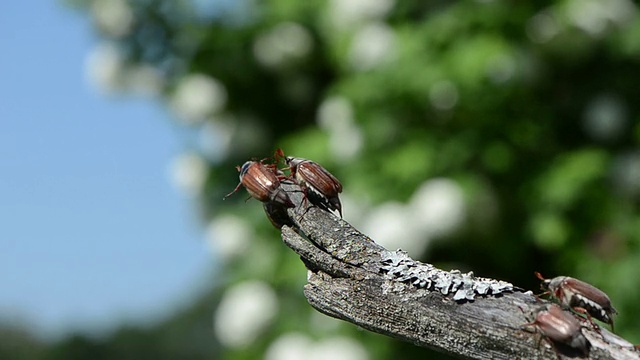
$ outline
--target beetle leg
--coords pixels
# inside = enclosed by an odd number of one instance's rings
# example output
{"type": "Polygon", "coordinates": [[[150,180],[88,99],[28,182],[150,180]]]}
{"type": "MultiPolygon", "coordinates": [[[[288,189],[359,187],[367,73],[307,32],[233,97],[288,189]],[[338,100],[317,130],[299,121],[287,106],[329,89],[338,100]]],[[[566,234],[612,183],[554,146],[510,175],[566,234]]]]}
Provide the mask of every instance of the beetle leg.
{"type": "MultiPolygon", "coordinates": [[[[535,334],[533,335],[537,338],[536,343],[536,348],[540,348],[541,343],[543,339],[545,336],[538,331],[537,328],[538,325],[536,321],[533,322],[520,325],[520,329],[527,332],[535,334]],[[531,331],[525,328],[529,327],[531,326],[535,327],[533,331],[531,331]]],[[[561,359],[560,355],[557,349],[556,348],[555,343],[549,339],[549,342],[556,355],[558,359],[561,359]]],[[[521,307],[520,309],[524,312],[524,311],[521,307]]]]}
{"type": "Polygon", "coordinates": [[[535,295],[538,299],[539,298],[542,296],[550,295],[551,293],[552,292],[548,290],[546,291],[545,291],[539,294],[535,295]]]}
{"type": "Polygon", "coordinates": [[[313,204],[308,198],[308,189],[309,188],[305,187],[300,190],[303,194],[303,200],[302,198],[301,206],[305,206],[305,209],[303,213],[298,217],[298,221],[301,221],[302,219],[306,214],[309,210],[313,204]],[[305,205],[306,202],[306,207],[305,205]]]}
{"type": "Polygon", "coordinates": [[[274,151],[274,155],[273,157],[277,164],[280,160],[285,158],[285,155],[282,149],[278,148],[274,151]]]}
{"type": "Polygon", "coordinates": [[[240,182],[233,191],[229,193],[223,197],[223,200],[227,200],[225,199],[230,196],[234,193],[238,191],[242,185],[242,182],[240,182]]]}
{"type": "Polygon", "coordinates": [[[600,327],[594,322],[592,317],[586,309],[582,307],[572,307],[572,310],[576,312],[581,314],[586,315],[588,321],[595,330],[599,333],[600,333],[600,327]]]}

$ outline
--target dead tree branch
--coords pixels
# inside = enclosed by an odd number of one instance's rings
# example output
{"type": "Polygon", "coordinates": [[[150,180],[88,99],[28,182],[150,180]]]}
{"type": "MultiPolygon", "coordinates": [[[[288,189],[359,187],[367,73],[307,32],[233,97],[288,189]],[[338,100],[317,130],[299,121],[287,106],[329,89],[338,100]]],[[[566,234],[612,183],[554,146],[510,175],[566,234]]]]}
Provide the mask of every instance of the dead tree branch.
{"type": "MultiPolygon", "coordinates": [[[[522,329],[522,325],[531,322],[535,310],[548,301],[538,299],[530,293],[502,281],[475,277],[471,274],[440,270],[430,265],[414,261],[403,253],[385,249],[344,221],[325,211],[309,205],[296,185],[283,183],[297,206],[288,210],[290,226],[282,227],[282,236],[285,243],[297,253],[310,271],[304,293],[311,305],[324,314],[347,321],[374,332],[386,335],[462,358],[473,359],[535,359],[581,357],[580,353],[559,343],[554,348],[546,338],[539,342],[540,335],[522,329]]],[[[582,332],[590,344],[588,359],[640,359],[640,354],[632,344],[603,328],[595,329],[586,321],[582,321],[582,332]]]]}

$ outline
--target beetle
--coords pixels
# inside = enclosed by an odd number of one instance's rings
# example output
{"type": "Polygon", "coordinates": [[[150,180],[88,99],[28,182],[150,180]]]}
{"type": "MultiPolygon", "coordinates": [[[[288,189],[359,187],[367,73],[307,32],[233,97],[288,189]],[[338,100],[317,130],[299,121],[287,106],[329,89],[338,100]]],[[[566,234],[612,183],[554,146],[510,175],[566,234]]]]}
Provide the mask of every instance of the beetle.
{"type": "Polygon", "coordinates": [[[521,329],[528,326],[535,326],[538,332],[545,336],[554,343],[558,343],[566,345],[575,350],[579,351],[584,355],[588,354],[590,344],[582,333],[580,324],[570,312],[565,311],[559,306],[555,304],[550,304],[539,309],[536,314],[534,321],[526,324],[521,325],[521,329]]]}
{"type": "Polygon", "coordinates": [[[294,178],[303,189],[310,201],[320,207],[330,211],[337,211],[342,218],[342,206],[338,195],[343,191],[342,185],[338,179],[323,167],[317,163],[310,160],[288,156],[284,158],[291,172],[290,176],[294,178]]]}
{"type": "Polygon", "coordinates": [[[612,332],[614,327],[612,316],[617,313],[606,293],[595,287],[583,281],[567,276],[560,276],[550,279],[545,279],[539,272],[535,272],[536,277],[542,281],[541,288],[559,300],[560,304],[573,308],[576,311],[587,315],[588,318],[593,317],[610,325],[612,332]]]}
{"type": "Polygon", "coordinates": [[[237,191],[243,185],[252,197],[264,203],[274,202],[285,207],[294,207],[294,205],[285,191],[280,186],[280,181],[276,170],[270,165],[266,165],[261,162],[255,161],[247,161],[242,166],[237,168],[240,173],[239,178],[240,182],[235,189],[224,197],[225,199],[237,191]]]}

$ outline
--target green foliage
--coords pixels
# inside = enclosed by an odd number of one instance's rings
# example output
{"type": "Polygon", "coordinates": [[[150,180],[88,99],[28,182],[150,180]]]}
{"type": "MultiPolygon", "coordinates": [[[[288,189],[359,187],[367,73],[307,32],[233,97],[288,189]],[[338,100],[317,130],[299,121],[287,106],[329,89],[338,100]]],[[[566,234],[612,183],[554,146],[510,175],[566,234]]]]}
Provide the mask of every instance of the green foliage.
{"type": "MultiPolygon", "coordinates": [[[[183,79],[196,73],[217,80],[227,94],[222,107],[207,110],[194,120],[177,108],[176,117],[199,131],[213,125],[223,142],[215,154],[200,149],[210,168],[199,198],[205,223],[232,214],[251,230],[244,253],[225,258],[220,294],[247,279],[260,280],[274,288],[280,306],[273,320],[247,345],[221,348],[226,359],[259,359],[281,335],[299,331],[317,343],[336,334],[353,338],[367,350],[368,358],[376,360],[439,355],[340,323],[330,323],[324,331],[302,294],[305,272],[297,257],[282,244],[254,201],[244,202],[244,190],[222,203],[221,197],[237,184],[236,166],[250,158],[268,157],[279,146],[287,153],[317,160],[339,177],[345,188],[345,220],[361,225],[378,205],[397,200],[408,207],[416,198],[416,190],[433,178],[449,179],[465,193],[465,221],[439,236],[424,231],[412,239],[430,244],[423,253],[410,254],[429,262],[472,270],[477,274],[505,279],[527,288],[537,289],[534,270],[549,276],[564,274],[587,280],[609,293],[620,313],[615,330],[632,341],[640,342],[637,322],[640,261],[640,155],[640,113],[638,80],[640,21],[631,2],[620,0],[609,6],[597,1],[560,0],[543,6],[502,1],[456,2],[385,1],[359,2],[274,0],[258,2],[243,1],[212,13],[175,4],[184,2],[129,0],[135,21],[126,33],[116,36],[103,28],[102,36],[118,46],[127,60],[122,67],[151,66],[162,74],[161,100],[173,105],[183,79]]],[[[166,350],[155,336],[172,331],[170,322],[144,335],[122,332],[123,339],[97,345],[75,337],[56,347],[52,353],[111,354],[118,345],[158,355],[166,350]]],[[[212,307],[203,306],[197,317],[211,319],[212,307]]],[[[188,349],[191,337],[181,337],[174,346],[188,349]]]]}

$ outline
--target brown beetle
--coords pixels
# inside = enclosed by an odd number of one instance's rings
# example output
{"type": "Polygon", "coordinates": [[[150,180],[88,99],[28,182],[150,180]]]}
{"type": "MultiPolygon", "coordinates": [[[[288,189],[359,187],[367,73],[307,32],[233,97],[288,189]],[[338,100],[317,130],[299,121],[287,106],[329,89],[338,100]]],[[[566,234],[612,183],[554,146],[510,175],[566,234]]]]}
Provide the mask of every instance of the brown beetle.
{"type": "Polygon", "coordinates": [[[559,301],[561,305],[567,306],[572,308],[576,311],[587,315],[591,321],[590,317],[593,317],[610,325],[613,332],[614,325],[612,315],[618,313],[613,307],[609,298],[603,291],[587,283],[571,277],[564,276],[560,276],[550,279],[545,279],[539,272],[535,272],[536,277],[542,280],[541,288],[549,293],[559,301]]]}
{"type": "Polygon", "coordinates": [[[251,196],[264,203],[273,202],[288,207],[294,207],[294,205],[285,191],[280,186],[280,181],[276,171],[261,162],[255,161],[247,161],[241,167],[237,167],[240,173],[239,176],[240,182],[236,188],[230,193],[225,196],[225,198],[231,195],[238,190],[240,186],[244,186],[251,196]]]}
{"type": "Polygon", "coordinates": [[[589,348],[589,343],[582,333],[580,324],[570,312],[565,311],[559,306],[555,304],[550,304],[541,308],[536,314],[535,320],[530,323],[524,324],[520,327],[534,326],[543,335],[550,339],[552,342],[566,345],[575,350],[579,351],[584,355],[588,354],[589,348]]]}
{"type": "Polygon", "coordinates": [[[291,157],[286,157],[285,160],[291,171],[291,176],[295,178],[299,185],[302,187],[310,201],[320,207],[330,211],[337,211],[342,218],[341,203],[338,194],[342,192],[342,186],[339,180],[318,163],[306,159],[291,157]]]}

